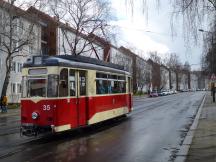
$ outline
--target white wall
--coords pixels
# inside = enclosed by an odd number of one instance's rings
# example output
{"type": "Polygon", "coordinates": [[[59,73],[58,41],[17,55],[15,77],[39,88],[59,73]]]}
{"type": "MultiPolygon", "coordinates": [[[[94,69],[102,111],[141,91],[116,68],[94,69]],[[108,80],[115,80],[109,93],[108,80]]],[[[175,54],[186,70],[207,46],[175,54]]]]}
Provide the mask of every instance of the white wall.
{"type": "MultiPolygon", "coordinates": [[[[72,51],[70,46],[69,43],[72,43],[72,48],[74,45],[75,34],[72,32],[67,30],[61,30],[63,29],[58,27],[57,32],[58,32],[57,45],[57,53],[60,55],[66,55],[64,54],[71,55],[72,53],[72,51]],[[66,34],[67,36],[67,37],[65,36],[66,34]]],[[[84,49],[82,54],[80,55],[93,58],[97,58],[96,54],[96,52],[100,60],[103,60],[104,56],[104,52],[102,47],[98,44],[94,43],[93,42],[92,45],[87,44],[84,49]],[[95,50],[95,52],[92,48],[92,46],[93,44],[93,46],[95,50]]],[[[81,40],[77,46],[77,52],[80,52],[82,49],[85,43],[85,41],[86,40],[82,39],[81,40]]]]}
{"type": "Polygon", "coordinates": [[[110,62],[116,64],[118,64],[125,67],[125,69],[131,73],[132,75],[132,58],[127,55],[123,53],[119,50],[117,49],[119,48],[111,47],[110,54],[110,62]]]}

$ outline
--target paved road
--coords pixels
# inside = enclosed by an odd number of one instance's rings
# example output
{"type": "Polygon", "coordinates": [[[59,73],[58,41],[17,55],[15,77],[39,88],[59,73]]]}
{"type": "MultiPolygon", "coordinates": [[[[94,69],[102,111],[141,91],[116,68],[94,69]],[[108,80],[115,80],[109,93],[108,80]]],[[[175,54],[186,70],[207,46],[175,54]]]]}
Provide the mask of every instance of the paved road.
{"type": "MultiPolygon", "coordinates": [[[[134,101],[134,112],[128,117],[113,121],[108,121],[102,124],[87,128],[56,135],[48,136],[32,141],[29,139],[19,137],[16,129],[13,131],[6,133],[1,129],[0,132],[0,161],[30,161],[34,162],[41,161],[54,161],[93,162],[133,162],[162,162],[173,161],[186,134],[195,116],[199,106],[205,93],[203,92],[188,92],[164,97],[140,99],[136,98],[134,101]]],[[[18,119],[7,119],[9,124],[13,129],[13,125],[16,125],[18,119]]]]}

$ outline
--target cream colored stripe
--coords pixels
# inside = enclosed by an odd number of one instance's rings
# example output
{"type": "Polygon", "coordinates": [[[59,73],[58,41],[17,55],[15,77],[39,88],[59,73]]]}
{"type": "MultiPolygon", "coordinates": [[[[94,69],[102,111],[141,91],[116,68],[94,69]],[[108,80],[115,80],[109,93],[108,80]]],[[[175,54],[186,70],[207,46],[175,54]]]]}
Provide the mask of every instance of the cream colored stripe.
{"type": "Polygon", "coordinates": [[[71,125],[69,124],[65,125],[59,126],[54,127],[55,132],[59,132],[71,129],[71,125]]]}
{"type": "Polygon", "coordinates": [[[122,114],[127,114],[129,112],[127,107],[122,107],[120,108],[114,109],[106,111],[96,113],[88,122],[89,125],[92,124],[102,121],[113,118],[119,116],[124,115],[122,114]]]}

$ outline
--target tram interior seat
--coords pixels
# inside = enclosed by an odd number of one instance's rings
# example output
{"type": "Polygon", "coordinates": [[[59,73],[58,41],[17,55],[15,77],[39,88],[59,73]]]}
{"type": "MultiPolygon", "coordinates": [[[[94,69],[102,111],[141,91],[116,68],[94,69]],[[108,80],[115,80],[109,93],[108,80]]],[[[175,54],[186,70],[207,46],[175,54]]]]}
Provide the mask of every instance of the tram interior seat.
{"type": "Polygon", "coordinates": [[[67,96],[68,96],[68,88],[67,84],[65,80],[61,80],[60,82],[59,89],[59,95],[60,97],[67,96]]]}

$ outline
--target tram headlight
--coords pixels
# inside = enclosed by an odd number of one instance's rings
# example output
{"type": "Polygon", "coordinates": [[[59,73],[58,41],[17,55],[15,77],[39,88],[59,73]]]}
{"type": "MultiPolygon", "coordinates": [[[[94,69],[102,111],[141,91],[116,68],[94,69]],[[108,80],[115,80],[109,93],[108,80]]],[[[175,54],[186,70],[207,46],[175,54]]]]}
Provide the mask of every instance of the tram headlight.
{"type": "Polygon", "coordinates": [[[39,117],[39,114],[35,112],[33,112],[32,115],[32,119],[35,120],[39,117]]]}

